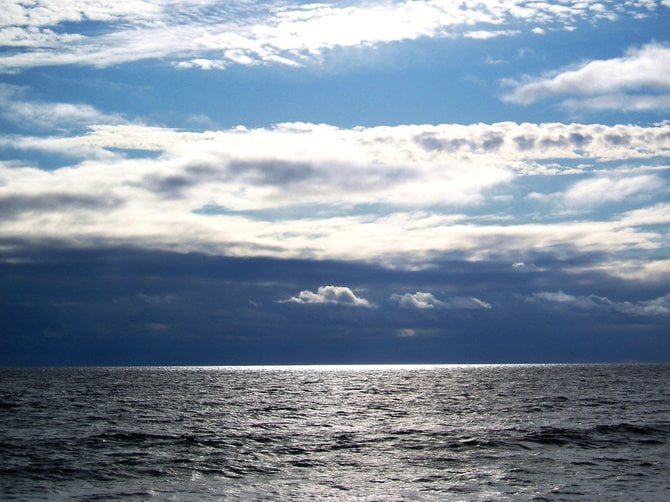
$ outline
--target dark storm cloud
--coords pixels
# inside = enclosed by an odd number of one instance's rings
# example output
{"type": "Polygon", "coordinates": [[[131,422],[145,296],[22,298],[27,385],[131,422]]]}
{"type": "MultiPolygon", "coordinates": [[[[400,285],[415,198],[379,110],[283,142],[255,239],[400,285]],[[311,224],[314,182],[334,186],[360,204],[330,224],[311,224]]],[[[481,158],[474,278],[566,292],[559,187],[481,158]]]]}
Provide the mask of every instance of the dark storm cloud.
{"type": "Polygon", "coordinates": [[[4,242],[0,249],[0,364],[224,364],[247,363],[556,361],[626,359],[632,351],[644,360],[670,359],[670,341],[667,336],[667,317],[642,313],[668,307],[667,290],[634,285],[599,274],[563,271],[589,262],[593,257],[576,257],[568,263],[548,253],[524,256],[525,268],[508,261],[473,262],[445,257],[430,269],[414,271],[390,270],[364,263],[258,258],[232,258],[116,248],[77,250],[50,243],[4,242]],[[568,290],[572,301],[604,294],[618,306],[635,306],[636,316],[622,315],[622,308],[597,310],[597,317],[583,309],[547,308],[547,300],[563,298],[537,292],[568,290]],[[356,308],[341,302],[280,302],[305,290],[326,298],[328,293],[355,291],[356,298],[364,298],[375,308],[356,308]],[[451,308],[398,308],[398,301],[388,300],[396,292],[427,292],[451,308]],[[346,284],[346,289],[324,288],[328,284],[346,284]]]}

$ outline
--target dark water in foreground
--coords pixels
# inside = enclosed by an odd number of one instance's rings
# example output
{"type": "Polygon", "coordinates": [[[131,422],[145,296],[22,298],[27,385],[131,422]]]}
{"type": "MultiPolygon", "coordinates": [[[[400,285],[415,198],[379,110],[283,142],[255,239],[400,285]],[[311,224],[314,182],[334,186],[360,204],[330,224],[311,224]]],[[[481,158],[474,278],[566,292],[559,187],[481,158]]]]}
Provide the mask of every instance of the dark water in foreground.
{"type": "Polygon", "coordinates": [[[169,368],[0,369],[0,499],[148,500],[295,499],[396,500],[670,500],[670,365],[600,365],[592,366],[467,366],[371,368],[169,368]]]}

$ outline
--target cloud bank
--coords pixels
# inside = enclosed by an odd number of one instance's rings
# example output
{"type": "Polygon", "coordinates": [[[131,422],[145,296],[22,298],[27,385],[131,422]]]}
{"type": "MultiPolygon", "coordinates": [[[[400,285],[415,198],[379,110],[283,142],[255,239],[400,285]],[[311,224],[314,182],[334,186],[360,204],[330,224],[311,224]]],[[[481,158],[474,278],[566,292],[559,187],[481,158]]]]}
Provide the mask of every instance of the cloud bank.
{"type": "Polygon", "coordinates": [[[340,128],[324,124],[288,123],[266,128],[192,132],[124,123],[89,125],[85,116],[78,126],[87,128],[83,134],[69,122],[60,135],[0,135],[0,147],[8,158],[0,166],[0,237],[4,239],[51,239],[77,246],[124,245],[184,252],[191,251],[232,256],[271,256],[287,258],[375,260],[388,265],[404,267],[429,266],[435,259],[449,254],[476,260],[506,258],[512,263],[526,261],[528,253],[541,249],[563,254],[600,253],[606,261],[620,262],[624,254],[661,253],[667,246],[663,225],[669,224],[666,204],[670,126],[502,123],[463,125],[451,124],[340,128]],[[580,210],[581,218],[558,215],[540,199],[560,200],[566,210],[580,210]],[[627,204],[607,217],[588,214],[609,201],[627,204]],[[562,192],[538,192],[538,188],[563,184],[562,192]],[[530,209],[519,214],[516,203],[531,204],[530,209]],[[49,165],[40,165],[41,158],[49,159],[49,165]]]}

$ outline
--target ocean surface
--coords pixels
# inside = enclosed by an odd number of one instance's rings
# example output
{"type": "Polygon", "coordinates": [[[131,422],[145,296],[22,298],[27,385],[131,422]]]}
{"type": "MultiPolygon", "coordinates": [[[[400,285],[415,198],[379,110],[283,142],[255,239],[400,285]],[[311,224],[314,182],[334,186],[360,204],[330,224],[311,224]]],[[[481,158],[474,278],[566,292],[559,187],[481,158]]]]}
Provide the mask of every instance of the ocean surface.
{"type": "Polygon", "coordinates": [[[0,369],[0,500],[542,500],[670,500],[670,365],[468,365],[464,366],[220,367],[74,368],[62,369],[0,369]]]}

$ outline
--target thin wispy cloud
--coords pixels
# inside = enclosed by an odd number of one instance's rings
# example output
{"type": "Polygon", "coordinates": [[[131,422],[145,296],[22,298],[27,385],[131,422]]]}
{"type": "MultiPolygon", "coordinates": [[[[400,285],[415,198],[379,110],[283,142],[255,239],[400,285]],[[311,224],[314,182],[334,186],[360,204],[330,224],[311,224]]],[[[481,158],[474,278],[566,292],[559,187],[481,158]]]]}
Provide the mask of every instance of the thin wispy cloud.
{"type": "Polygon", "coordinates": [[[417,292],[412,294],[408,293],[401,294],[395,293],[390,296],[390,301],[396,303],[403,308],[426,309],[488,309],[492,308],[490,304],[474,297],[449,297],[442,300],[437,299],[432,293],[421,292],[417,292]]]}
{"type": "Polygon", "coordinates": [[[571,206],[592,206],[622,201],[635,196],[648,194],[663,188],[664,181],[658,176],[647,174],[620,178],[598,177],[577,182],[563,195],[564,202],[571,206]]]}
{"type": "Polygon", "coordinates": [[[606,297],[596,295],[578,296],[565,293],[561,291],[555,292],[539,292],[530,297],[528,301],[538,301],[562,307],[573,308],[584,310],[596,310],[605,311],[609,310],[624,314],[631,315],[645,316],[649,315],[656,316],[665,316],[670,315],[670,294],[648,300],[634,302],[626,301],[614,301],[606,297]]]}
{"type": "Polygon", "coordinates": [[[104,113],[87,104],[83,104],[56,102],[42,102],[29,99],[26,95],[28,91],[23,87],[0,83],[0,117],[26,130],[37,130],[51,131],[60,129],[65,130],[72,128],[80,129],[90,125],[99,124],[121,124],[127,121],[119,114],[110,114],[104,113]]]}

